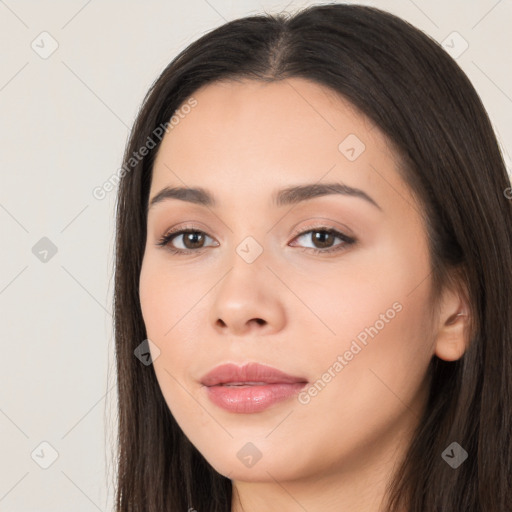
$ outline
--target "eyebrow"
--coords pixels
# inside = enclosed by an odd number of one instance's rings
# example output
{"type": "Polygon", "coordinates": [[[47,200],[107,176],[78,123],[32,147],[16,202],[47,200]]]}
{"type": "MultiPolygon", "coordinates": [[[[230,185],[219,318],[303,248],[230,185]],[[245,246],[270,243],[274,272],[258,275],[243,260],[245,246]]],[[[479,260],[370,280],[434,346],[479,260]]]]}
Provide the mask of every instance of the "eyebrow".
{"type": "MultiPolygon", "coordinates": [[[[382,211],[382,209],[377,202],[362,190],[345,185],[341,183],[317,183],[303,185],[293,186],[276,191],[272,197],[273,204],[278,207],[282,206],[295,204],[318,197],[335,194],[360,198],[366,201],[382,211]]],[[[150,200],[148,210],[156,204],[169,199],[175,199],[208,207],[216,207],[218,204],[213,195],[205,189],[201,187],[165,187],[150,200]]]]}

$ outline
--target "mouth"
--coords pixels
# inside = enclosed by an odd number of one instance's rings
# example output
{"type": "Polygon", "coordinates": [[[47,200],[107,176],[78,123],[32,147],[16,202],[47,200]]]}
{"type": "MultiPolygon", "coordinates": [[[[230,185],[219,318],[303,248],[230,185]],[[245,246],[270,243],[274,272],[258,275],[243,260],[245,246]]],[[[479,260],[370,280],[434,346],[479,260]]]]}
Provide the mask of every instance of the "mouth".
{"type": "Polygon", "coordinates": [[[272,367],[258,363],[249,363],[241,366],[231,363],[219,365],[200,379],[202,384],[207,387],[221,385],[257,385],[282,384],[307,383],[307,379],[303,377],[291,375],[272,367]]]}
{"type": "Polygon", "coordinates": [[[266,382],[231,382],[227,383],[223,383],[219,384],[216,385],[223,386],[231,387],[234,386],[245,386],[243,387],[252,386],[263,386],[271,384],[272,383],[266,382]]]}
{"type": "Polygon", "coordinates": [[[202,378],[201,383],[204,387],[207,396],[215,405],[233,413],[255,413],[260,412],[279,402],[282,402],[296,394],[309,383],[304,377],[293,376],[271,367],[257,363],[249,363],[242,367],[232,364],[226,364],[217,367],[202,378]]]}

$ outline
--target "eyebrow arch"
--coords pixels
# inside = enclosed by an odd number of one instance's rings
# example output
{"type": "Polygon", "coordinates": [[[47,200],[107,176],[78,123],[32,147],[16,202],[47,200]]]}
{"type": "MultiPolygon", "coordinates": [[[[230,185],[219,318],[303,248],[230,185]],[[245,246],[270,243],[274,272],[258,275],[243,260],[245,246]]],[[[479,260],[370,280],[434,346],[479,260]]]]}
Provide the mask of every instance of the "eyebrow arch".
{"type": "Polygon", "coordinates": [[[283,189],[274,194],[273,199],[275,205],[280,206],[294,204],[322,196],[334,194],[346,195],[363,199],[382,211],[382,209],[373,198],[360,189],[351,187],[343,184],[334,182],[335,183],[320,183],[294,186],[283,189]]]}
{"type": "MultiPolygon", "coordinates": [[[[275,206],[281,206],[294,204],[322,196],[334,194],[338,194],[360,198],[366,201],[382,211],[382,209],[376,202],[376,201],[363,191],[343,184],[334,182],[335,183],[321,183],[292,186],[278,191],[273,194],[272,199],[275,206]]],[[[148,210],[156,204],[168,199],[176,199],[204,206],[211,207],[217,206],[217,202],[213,196],[205,189],[201,187],[189,188],[191,187],[165,187],[150,200],[148,210]]]]}

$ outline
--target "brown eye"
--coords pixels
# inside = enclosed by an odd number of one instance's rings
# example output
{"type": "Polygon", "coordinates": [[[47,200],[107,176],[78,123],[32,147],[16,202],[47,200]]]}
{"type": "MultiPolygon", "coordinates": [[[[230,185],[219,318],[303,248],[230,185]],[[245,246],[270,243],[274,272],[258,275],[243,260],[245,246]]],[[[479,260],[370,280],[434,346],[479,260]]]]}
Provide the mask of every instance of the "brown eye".
{"type": "Polygon", "coordinates": [[[354,238],[348,236],[332,228],[316,228],[303,232],[296,236],[297,240],[303,239],[306,241],[310,241],[314,245],[309,247],[304,247],[304,251],[310,251],[318,254],[323,253],[333,252],[344,249],[356,242],[354,238]],[[335,243],[336,238],[340,240],[340,243],[335,243]]]}
{"type": "Polygon", "coordinates": [[[183,237],[183,244],[186,249],[197,249],[202,247],[204,243],[205,237],[203,233],[196,231],[192,232],[186,232],[182,233],[183,237]]]}
{"type": "Polygon", "coordinates": [[[161,238],[157,245],[167,247],[169,250],[177,252],[197,251],[206,247],[205,242],[207,238],[211,238],[203,232],[198,230],[189,230],[183,229],[181,230],[169,233],[161,238]]]}
{"type": "Polygon", "coordinates": [[[331,247],[336,237],[330,232],[324,231],[313,231],[314,237],[313,235],[312,239],[317,248],[326,248],[331,247]]]}

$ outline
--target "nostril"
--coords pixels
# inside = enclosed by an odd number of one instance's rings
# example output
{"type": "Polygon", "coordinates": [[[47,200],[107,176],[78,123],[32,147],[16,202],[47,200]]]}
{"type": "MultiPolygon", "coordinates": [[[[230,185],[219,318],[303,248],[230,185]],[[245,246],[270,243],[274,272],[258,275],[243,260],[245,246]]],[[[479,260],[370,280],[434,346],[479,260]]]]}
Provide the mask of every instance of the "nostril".
{"type": "MultiPolygon", "coordinates": [[[[251,322],[255,322],[259,324],[260,325],[265,325],[268,323],[263,319],[259,318],[258,318],[251,319],[251,322]]],[[[216,321],[216,324],[221,327],[227,327],[227,323],[220,318],[216,321]]]]}

